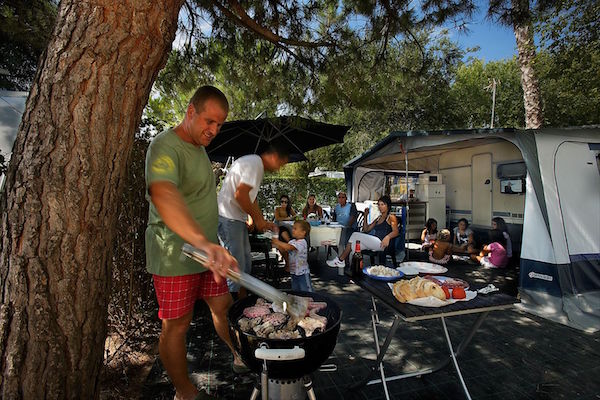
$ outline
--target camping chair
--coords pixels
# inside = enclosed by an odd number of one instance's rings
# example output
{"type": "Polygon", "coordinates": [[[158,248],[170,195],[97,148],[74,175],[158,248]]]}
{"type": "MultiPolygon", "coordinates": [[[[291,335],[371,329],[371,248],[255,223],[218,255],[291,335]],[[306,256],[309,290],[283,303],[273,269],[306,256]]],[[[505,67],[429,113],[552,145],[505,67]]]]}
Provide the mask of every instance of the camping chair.
{"type": "MultiPolygon", "coordinates": [[[[399,225],[399,235],[391,241],[388,247],[382,251],[362,250],[363,255],[368,255],[370,258],[371,265],[373,265],[375,261],[375,256],[377,256],[379,264],[385,264],[388,255],[391,257],[394,269],[398,266],[397,254],[397,250],[404,250],[405,244],[406,216],[406,207],[401,207],[401,215],[395,215],[400,218],[399,225]]],[[[402,259],[398,260],[402,262],[404,258],[402,254],[402,259]]]]}

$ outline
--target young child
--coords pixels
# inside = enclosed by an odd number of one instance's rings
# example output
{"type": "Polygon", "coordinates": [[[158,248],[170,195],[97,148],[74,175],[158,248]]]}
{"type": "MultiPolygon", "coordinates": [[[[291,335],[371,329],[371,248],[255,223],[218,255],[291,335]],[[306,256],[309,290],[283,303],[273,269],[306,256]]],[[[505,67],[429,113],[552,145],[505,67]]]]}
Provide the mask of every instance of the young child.
{"type": "Polygon", "coordinates": [[[308,263],[308,244],[306,238],[310,232],[310,226],[308,222],[304,220],[299,220],[294,223],[292,229],[292,235],[293,239],[286,243],[276,238],[271,239],[273,244],[280,252],[285,252],[288,254],[289,266],[289,271],[291,275],[292,290],[300,291],[313,292],[313,290],[310,278],[310,273],[308,263]]]}
{"type": "Polygon", "coordinates": [[[430,248],[429,253],[429,261],[438,264],[447,264],[451,258],[452,254],[452,245],[450,242],[450,232],[448,229],[444,229],[439,232],[434,243],[430,248]]]}
{"type": "Polygon", "coordinates": [[[436,239],[437,235],[437,220],[431,218],[426,221],[425,227],[421,235],[422,246],[422,250],[426,252],[430,250],[429,249],[433,244],[436,239]]]}
{"type": "Polygon", "coordinates": [[[489,233],[490,244],[486,245],[478,256],[472,254],[472,258],[478,261],[483,266],[489,268],[503,268],[508,264],[508,259],[505,248],[505,239],[503,233],[498,229],[491,229],[489,233]]]}
{"type": "Polygon", "coordinates": [[[510,239],[510,235],[508,233],[508,229],[506,224],[503,218],[499,217],[493,217],[491,225],[493,229],[497,229],[501,231],[506,241],[506,245],[505,247],[506,251],[506,255],[509,260],[512,256],[512,244],[510,239]]]}
{"type": "Polygon", "coordinates": [[[454,252],[463,253],[475,254],[476,252],[474,245],[473,232],[469,227],[468,229],[469,224],[467,218],[460,218],[456,227],[454,229],[453,250],[454,252]]]}

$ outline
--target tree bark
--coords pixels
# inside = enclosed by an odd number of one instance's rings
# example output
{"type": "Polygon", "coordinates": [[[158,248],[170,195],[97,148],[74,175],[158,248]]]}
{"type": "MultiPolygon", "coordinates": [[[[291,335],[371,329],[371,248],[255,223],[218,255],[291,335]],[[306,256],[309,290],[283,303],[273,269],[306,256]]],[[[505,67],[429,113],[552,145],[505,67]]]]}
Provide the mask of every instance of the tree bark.
{"type": "Polygon", "coordinates": [[[96,397],[105,341],[111,253],[118,203],[132,142],[153,82],[165,62],[177,29],[178,12],[184,0],[149,1],[139,0],[119,1],[97,0],[90,1],[62,0],[60,5],[54,33],[30,92],[7,173],[6,188],[0,204],[2,210],[0,256],[0,397],[6,400],[44,398],[90,399],[96,397]]]}
{"type": "Polygon", "coordinates": [[[523,92],[525,112],[526,129],[538,129],[542,127],[543,123],[543,111],[542,102],[539,84],[535,70],[535,62],[536,54],[533,33],[533,28],[529,6],[529,0],[512,0],[513,25],[518,51],[518,60],[521,72],[521,81],[523,92]]]}

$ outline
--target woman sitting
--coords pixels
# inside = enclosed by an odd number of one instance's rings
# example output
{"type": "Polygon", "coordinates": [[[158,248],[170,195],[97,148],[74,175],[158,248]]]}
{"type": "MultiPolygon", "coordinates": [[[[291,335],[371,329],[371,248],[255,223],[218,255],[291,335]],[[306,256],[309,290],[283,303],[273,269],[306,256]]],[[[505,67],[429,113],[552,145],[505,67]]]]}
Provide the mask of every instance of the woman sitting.
{"type": "Polygon", "coordinates": [[[365,250],[382,251],[390,245],[391,240],[399,235],[398,222],[396,216],[390,213],[391,205],[391,201],[390,197],[386,195],[381,197],[378,201],[378,208],[380,212],[380,216],[371,223],[367,223],[367,218],[369,211],[368,207],[364,212],[365,216],[363,223],[363,232],[356,232],[352,233],[344,250],[341,255],[332,260],[327,261],[327,265],[334,267],[345,266],[345,260],[354,253],[355,250],[352,245],[358,241],[360,241],[361,250],[365,250]]]}
{"type": "Polygon", "coordinates": [[[303,218],[306,220],[309,214],[315,214],[318,218],[320,221],[323,217],[323,211],[322,207],[316,204],[316,198],[315,194],[310,194],[307,199],[307,201],[306,205],[303,209],[302,214],[303,214],[303,218]]]}
{"type": "Polygon", "coordinates": [[[279,225],[280,233],[280,240],[287,242],[291,239],[291,229],[287,226],[280,223],[286,221],[292,221],[295,219],[296,213],[292,207],[289,197],[284,193],[280,198],[280,206],[275,208],[275,214],[274,218],[277,225],[279,225]]]}
{"type": "Polygon", "coordinates": [[[280,198],[280,206],[276,207],[275,212],[275,222],[288,221],[294,221],[296,213],[292,207],[289,197],[284,193],[280,198]]]}

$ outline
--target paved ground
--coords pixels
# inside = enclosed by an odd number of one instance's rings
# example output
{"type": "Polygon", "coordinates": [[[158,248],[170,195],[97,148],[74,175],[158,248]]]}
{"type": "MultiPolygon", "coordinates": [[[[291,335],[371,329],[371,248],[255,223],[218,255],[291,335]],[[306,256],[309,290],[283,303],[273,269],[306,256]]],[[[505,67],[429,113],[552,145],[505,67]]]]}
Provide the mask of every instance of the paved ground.
{"type": "MultiPolygon", "coordinates": [[[[515,309],[493,312],[486,318],[472,342],[459,360],[462,371],[473,399],[600,399],[600,334],[587,334],[515,309]]],[[[370,316],[370,296],[325,265],[322,253],[320,260],[313,260],[313,280],[316,291],[328,295],[338,303],[343,311],[342,325],[335,350],[328,361],[337,365],[337,372],[314,372],[313,378],[317,399],[384,399],[384,393],[380,384],[355,388],[351,387],[369,375],[375,356],[370,316]]],[[[255,379],[254,375],[236,376],[230,370],[231,356],[226,347],[217,337],[207,316],[207,310],[200,304],[189,337],[188,358],[193,379],[201,386],[224,399],[249,399],[255,379]]],[[[416,323],[402,323],[387,353],[385,367],[386,375],[411,372],[432,365],[448,355],[439,320],[416,323]]],[[[388,385],[392,399],[465,399],[455,371],[450,366],[434,374],[390,382],[388,385]]],[[[481,284],[493,283],[507,293],[516,294],[518,271],[514,268],[507,271],[483,270],[471,265],[450,265],[448,274],[481,284]]],[[[174,392],[158,360],[148,378],[142,399],[173,399],[174,392]]],[[[474,316],[447,317],[448,329],[457,345],[462,333],[467,331],[474,320],[474,316]]],[[[379,310],[381,321],[381,335],[385,334],[391,325],[392,314],[382,306],[379,310]]],[[[289,287],[289,281],[283,280],[282,287],[289,287]]]]}

